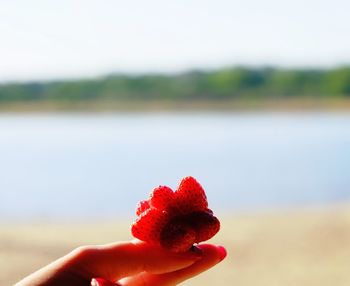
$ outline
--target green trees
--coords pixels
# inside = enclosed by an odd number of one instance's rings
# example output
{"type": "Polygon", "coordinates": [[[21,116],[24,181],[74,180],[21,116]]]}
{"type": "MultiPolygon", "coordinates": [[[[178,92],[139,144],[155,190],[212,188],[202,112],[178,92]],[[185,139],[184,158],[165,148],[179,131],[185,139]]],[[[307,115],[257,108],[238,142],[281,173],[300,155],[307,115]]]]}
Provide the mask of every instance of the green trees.
{"type": "Polygon", "coordinates": [[[254,68],[238,67],[234,68],[227,68],[214,71],[195,71],[174,75],[153,74],[139,75],[114,75],[98,79],[44,82],[0,84],[0,102],[19,101],[69,101],[108,100],[160,100],[164,99],[176,101],[186,99],[192,100],[203,99],[217,100],[238,98],[301,97],[305,96],[312,97],[339,97],[350,96],[350,67],[341,67],[329,70],[307,69],[294,69],[254,68]]]}
{"type": "Polygon", "coordinates": [[[350,67],[345,67],[333,70],[332,70],[325,74],[325,90],[329,95],[346,96],[350,96],[350,67]]]}

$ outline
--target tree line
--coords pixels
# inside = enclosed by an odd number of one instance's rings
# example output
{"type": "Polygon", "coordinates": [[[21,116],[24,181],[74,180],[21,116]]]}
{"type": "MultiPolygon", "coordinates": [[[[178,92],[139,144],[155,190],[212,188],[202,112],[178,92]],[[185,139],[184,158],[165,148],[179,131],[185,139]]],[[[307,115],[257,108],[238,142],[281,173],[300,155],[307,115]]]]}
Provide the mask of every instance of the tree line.
{"type": "Polygon", "coordinates": [[[17,101],[76,101],[99,100],[193,100],[201,99],[212,100],[220,100],[240,98],[291,97],[350,97],[350,67],[345,66],[332,69],[287,69],[265,68],[251,68],[241,67],[225,68],[213,71],[191,71],[179,74],[155,74],[133,75],[116,74],[101,78],[89,79],[42,82],[14,83],[6,83],[0,84],[0,102],[17,101]]]}

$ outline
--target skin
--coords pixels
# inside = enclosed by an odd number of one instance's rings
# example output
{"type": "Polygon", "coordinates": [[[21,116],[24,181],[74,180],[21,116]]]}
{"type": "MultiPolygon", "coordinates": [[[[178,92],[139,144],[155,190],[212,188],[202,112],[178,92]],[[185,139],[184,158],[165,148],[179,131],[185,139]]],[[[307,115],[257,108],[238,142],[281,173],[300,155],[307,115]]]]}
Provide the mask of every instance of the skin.
{"type": "Polygon", "coordinates": [[[97,246],[88,246],[80,247],[63,257],[55,261],[18,282],[15,286],[84,286],[88,285],[97,286],[113,286],[117,285],[128,286],[144,286],[148,285],[157,286],[171,286],[176,285],[201,273],[214,266],[225,258],[226,254],[226,250],[221,246],[217,246],[210,244],[201,244],[189,251],[181,254],[176,254],[163,249],[157,246],[152,245],[139,241],[129,241],[97,246]]]}

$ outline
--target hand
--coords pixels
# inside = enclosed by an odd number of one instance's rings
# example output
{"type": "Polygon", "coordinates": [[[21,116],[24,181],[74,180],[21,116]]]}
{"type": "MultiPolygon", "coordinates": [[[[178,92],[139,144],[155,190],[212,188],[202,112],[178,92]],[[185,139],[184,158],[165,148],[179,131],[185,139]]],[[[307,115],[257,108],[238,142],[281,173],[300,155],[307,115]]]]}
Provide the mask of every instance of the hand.
{"type": "Polygon", "coordinates": [[[81,247],[32,274],[16,284],[16,286],[86,286],[90,285],[97,286],[113,286],[117,285],[130,286],[144,285],[161,286],[171,286],[176,285],[212,267],[225,258],[226,254],[226,250],[221,246],[217,246],[209,244],[201,244],[186,253],[176,254],[152,245],[139,241],[132,241],[128,242],[122,242],[99,246],[89,246],[81,247]]]}

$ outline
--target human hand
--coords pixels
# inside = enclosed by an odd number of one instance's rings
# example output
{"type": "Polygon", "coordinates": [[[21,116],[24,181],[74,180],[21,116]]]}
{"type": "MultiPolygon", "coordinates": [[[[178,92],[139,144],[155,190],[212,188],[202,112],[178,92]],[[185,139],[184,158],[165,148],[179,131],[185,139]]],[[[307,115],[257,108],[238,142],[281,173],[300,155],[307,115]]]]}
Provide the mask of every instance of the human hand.
{"type": "Polygon", "coordinates": [[[221,246],[217,246],[210,244],[201,244],[186,253],[176,254],[155,246],[139,241],[132,241],[128,242],[120,242],[106,245],[81,247],[32,274],[16,284],[16,286],[85,286],[114,286],[118,285],[127,286],[147,285],[158,286],[171,286],[176,285],[207,270],[215,265],[225,258],[226,254],[226,250],[221,246]]]}

